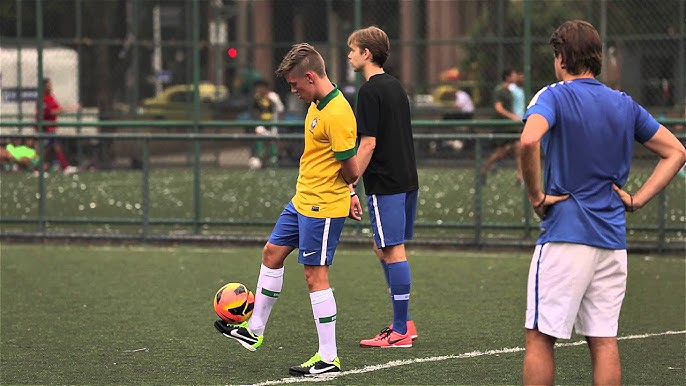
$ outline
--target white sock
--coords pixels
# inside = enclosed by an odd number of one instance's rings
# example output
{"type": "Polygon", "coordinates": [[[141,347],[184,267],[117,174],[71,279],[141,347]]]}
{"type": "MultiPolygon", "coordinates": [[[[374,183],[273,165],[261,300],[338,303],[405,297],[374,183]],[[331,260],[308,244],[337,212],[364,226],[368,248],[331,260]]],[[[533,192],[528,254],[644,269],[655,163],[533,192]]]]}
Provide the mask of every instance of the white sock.
{"type": "Polygon", "coordinates": [[[281,292],[283,284],[284,267],[277,269],[271,269],[261,264],[260,272],[255,293],[255,304],[252,316],[248,322],[248,327],[251,332],[256,335],[263,335],[271,311],[281,292]]]}
{"type": "Polygon", "coordinates": [[[337,356],[337,351],[335,331],[336,324],[337,308],[332,288],[326,289],[310,293],[311,303],[319,340],[319,353],[324,361],[333,361],[337,356]]]}

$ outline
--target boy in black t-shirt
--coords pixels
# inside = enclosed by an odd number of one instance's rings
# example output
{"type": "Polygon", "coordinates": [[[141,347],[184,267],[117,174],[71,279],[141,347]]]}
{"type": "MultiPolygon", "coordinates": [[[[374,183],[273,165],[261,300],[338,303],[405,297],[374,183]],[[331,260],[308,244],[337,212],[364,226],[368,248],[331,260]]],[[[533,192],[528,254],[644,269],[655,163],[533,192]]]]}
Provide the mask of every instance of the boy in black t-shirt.
{"type": "MultiPolygon", "coordinates": [[[[360,171],[363,175],[365,191],[374,237],[374,250],[382,265],[392,297],[393,309],[393,323],[374,337],[360,341],[361,347],[410,347],[417,334],[414,322],[409,318],[409,302],[411,282],[410,270],[405,249],[405,240],[412,240],[415,220],[418,192],[418,180],[408,97],[401,83],[395,78],[385,73],[383,67],[389,54],[390,42],[385,32],[377,27],[369,27],[353,32],[348,39],[350,50],[348,57],[354,71],[362,73],[366,81],[359,89],[356,115],[359,141],[358,156],[360,171]]],[[[360,221],[362,209],[352,184],[350,188],[352,197],[350,217],[360,221]]]]}

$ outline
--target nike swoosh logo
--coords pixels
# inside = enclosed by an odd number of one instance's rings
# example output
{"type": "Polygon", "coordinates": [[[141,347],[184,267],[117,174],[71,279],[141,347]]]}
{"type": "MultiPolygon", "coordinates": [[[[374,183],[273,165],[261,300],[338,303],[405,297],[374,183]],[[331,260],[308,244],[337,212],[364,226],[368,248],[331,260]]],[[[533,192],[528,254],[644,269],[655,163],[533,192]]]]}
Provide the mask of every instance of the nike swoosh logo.
{"type": "Polygon", "coordinates": [[[326,367],[318,369],[313,366],[309,369],[310,374],[320,374],[335,368],[337,366],[331,365],[326,367]]]}
{"type": "Polygon", "coordinates": [[[314,252],[309,252],[303,253],[303,256],[306,257],[314,254],[317,253],[316,251],[314,252]]]}
{"type": "Polygon", "coordinates": [[[390,344],[394,344],[402,340],[402,338],[400,339],[393,340],[389,339],[388,343],[390,344]]]}
{"type": "Polygon", "coordinates": [[[251,341],[252,343],[256,343],[257,341],[257,340],[250,337],[247,337],[242,335],[238,333],[236,329],[234,329],[230,331],[230,335],[237,338],[241,340],[247,341],[251,341]]]}

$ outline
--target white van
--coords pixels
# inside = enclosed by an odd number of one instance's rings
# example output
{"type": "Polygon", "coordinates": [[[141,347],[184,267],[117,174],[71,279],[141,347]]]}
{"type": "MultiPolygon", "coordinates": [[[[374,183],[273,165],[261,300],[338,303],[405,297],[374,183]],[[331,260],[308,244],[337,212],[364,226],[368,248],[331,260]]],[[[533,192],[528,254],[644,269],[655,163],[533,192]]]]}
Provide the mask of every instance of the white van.
{"type": "MultiPolygon", "coordinates": [[[[35,111],[38,94],[38,56],[36,47],[22,47],[20,51],[16,46],[0,46],[0,121],[36,121],[35,111]]],[[[63,106],[68,106],[79,103],[79,97],[78,56],[76,51],[70,48],[49,46],[43,48],[43,76],[51,79],[55,96],[59,103],[63,106]]],[[[91,108],[81,109],[78,119],[84,121],[97,121],[97,109],[91,108]]],[[[74,127],[66,127],[58,126],[58,134],[74,135],[80,131],[74,127]]],[[[2,127],[0,129],[0,136],[4,136],[19,132],[19,127],[2,127]]],[[[77,120],[77,115],[67,115],[66,113],[57,120],[73,121],[77,120]]],[[[81,127],[80,132],[85,133],[97,133],[97,127],[81,127]]],[[[22,132],[35,130],[33,126],[23,126],[22,132]]]]}

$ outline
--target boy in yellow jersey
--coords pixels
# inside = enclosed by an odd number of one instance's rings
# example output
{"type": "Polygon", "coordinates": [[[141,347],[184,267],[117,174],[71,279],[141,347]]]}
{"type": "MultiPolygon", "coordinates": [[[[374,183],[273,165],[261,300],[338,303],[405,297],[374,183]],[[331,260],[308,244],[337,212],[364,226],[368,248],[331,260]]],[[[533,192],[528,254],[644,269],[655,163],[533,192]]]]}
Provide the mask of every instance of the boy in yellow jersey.
{"type": "Polygon", "coordinates": [[[237,341],[248,350],[254,351],[262,344],[264,331],[271,311],[282,289],[285,258],[298,247],[298,263],[303,264],[319,340],[319,351],[305,363],[289,368],[290,374],[296,376],[331,375],[341,371],[337,351],[335,331],[337,309],[335,299],[329,283],[328,268],[333,262],[333,256],[341,234],[345,219],[349,214],[351,196],[347,186],[359,178],[359,171],[356,155],[356,122],[354,114],[343,94],[329,79],[326,74],[324,61],[320,54],[308,43],[295,44],[277,69],[276,74],[285,78],[292,92],[310,104],[306,118],[304,131],[305,145],[301,159],[295,195],[282,212],[263,251],[261,267],[255,293],[255,304],[253,314],[247,322],[239,325],[232,325],[219,320],[214,325],[222,334],[237,341]]]}

